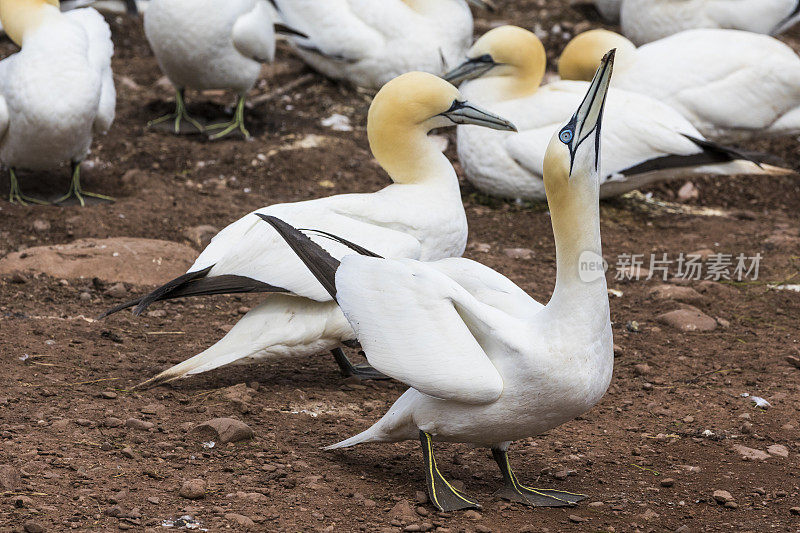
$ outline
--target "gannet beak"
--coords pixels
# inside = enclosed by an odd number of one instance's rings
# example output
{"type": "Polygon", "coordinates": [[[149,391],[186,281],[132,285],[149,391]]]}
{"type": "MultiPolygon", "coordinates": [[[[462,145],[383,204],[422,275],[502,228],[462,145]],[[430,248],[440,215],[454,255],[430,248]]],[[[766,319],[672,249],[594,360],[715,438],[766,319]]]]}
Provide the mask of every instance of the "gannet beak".
{"type": "Polygon", "coordinates": [[[476,78],[481,76],[497,65],[497,64],[489,54],[485,54],[479,57],[468,59],[461,64],[444,75],[443,78],[452,84],[456,85],[463,81],[476,78]]]}
{"type": "Polygon", "coordinates": [[[466,101],[455,100],[448,111],[441,113],[441,115],[447,118],[456,125],[462,125],[471,124],[485,127],[496,130],[517,132],[517,130],[513,123],[503,118],[466,101]]]}
{"type": "Polygon", "coordinates": [[[295,36],[307,39],[309,38],[308,35],[282,23],[275,23],[274,26],[275,33],[279,35],[290,36],[295,36]]]}
{"type": "Polygon", "coordinates": [[[599,168],[599,157],[600,151],[599,146],[601,125],[606,97],[608,92],[614,64],[615,48],[604,56],[596,73],[582,102],[570,121],[559,133],[560,140],[569,147],[570,154],[573,164],[576,151],[581,144],[588,139],[592,138],[595,144],[595,169],[599,168]]]}
{"type": "Polygon", "coordinates": [[[487,11],[494,12],[497,10],[496,5],[492,1],[488,0],[466,0],[471,4],[479,8],[489,10],[487,11]]]}

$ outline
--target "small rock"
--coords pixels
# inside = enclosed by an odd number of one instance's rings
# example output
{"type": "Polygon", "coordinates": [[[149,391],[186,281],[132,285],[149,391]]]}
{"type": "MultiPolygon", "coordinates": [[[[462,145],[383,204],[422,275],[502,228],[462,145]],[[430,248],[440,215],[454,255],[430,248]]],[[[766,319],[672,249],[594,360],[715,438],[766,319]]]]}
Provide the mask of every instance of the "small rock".
{"type": "Polygon", "coordinates": [[[734,499],[730,492],[723,490],[715,490],[713,493],[713,497],[716,502],[722,504],[733,501],[734,499]]]}
{"type": "Polygon", "coordinates": [[[749,422],[744,422],[740,428],[740,431],[744,434],[751,434],[753,431],[753,424],[749,422]]]}
{"type": "Polygon", "coordinates": [[[655,512],[651,509],[647,508],[643,514],[641,515],[643,519],[648,521],[659,517],[660,515],[655,512]]]}
{"type": "Polygon", "coordinates": [[[657,320],[684,332],[703,331],[713,331],[717,326],[717,322],[712,318],[699,311],[684,309],[680,309],[657,316],[657,320]]]}
{"type": "Polygon", "coordinates": [[[724,507],[731,509],[735,509],[738,508],[738,504],[734,501],[729,501],[724,504],[724,507]]]}
{"type": "Polygon", "coordinates": [[[389,516],[394,519],[397,519],[408,522],[416,520],[417,516],[410,503],[406,500],[402,499],[395,504],[389,512],[389,516]]]}
{"type": "Polygon", "coordinates": [[[24,523],[23,528],[26,533],[44,533],[45,529],[44,526],[37,522],[33,521],[28,521],[24,523]]]}
{"type": "Polygon", "coordinates": [[[416,508],[416,513],[421,516],[427,516],[429,515],[429,511],[424,507],[420,506],[416,508]]]}
{"type": "Polygon", "coordinates": [[[189,480],[184,482],[179,492],[180,496],[187,499],[194,500],[204,498],[206,487],[206,482],[201,478],[189,480]]]}
{"type": "Polygon", "coordinates": [[[793,515],[800,515],[800,507],[794,507],[790,508],[790,513],[793,515]]]}
{"type": "Polygon", "coordinates": [[[796,368],[800,369],[800,358],[790,355],[785,358],[788,363],[796,368]]]}
{"type": "Polygon", "coordinates": [[[688,415],[682,419],[683,422],[689,424],[694,422],[695,420],[694,416],[688,415]]]}
{"type": "Polygon", "coordinates": [[[159,404],[149,404],[140,408],[140,412],[144,414],[151,415],[156,415],[163,407],[159,404]]]}
{"type": "Polygon", "coordinates": [[[236,419],[230,418],[216,418],[198,425],[192,431],[199,434],[201,440],[206,441],[212,440],[220,444],[231,442],[237,442],[254,438],[254,431],[246,424],[236,419]]]}
{"type": "Polygon", "coordinates": [[[479,524],[475,526],[475,528],[477,533],[492,533],[492,529],[487,526],[480,524],[479,524]]]}
{"type": "Polygon", "coordinates": [[[477,511],[473,510],[468,510],[464,512],[463,516],[468,519],[477,521],[482,519],[482,514],[477,511]]]}
{"type": "Polygon", "coordinates": [[[85,291],[80,293],[79,298],[80,300],[85,302],[91,300],[91,295],[89,292],[85,292],[85,291]]]}
{"type": "Polygon", "coordinates": [[[622,348],[619,345],[615,344],[614,343],[613,348],[614,357],[619,357],[623,352],[622,348]]]}
{"type": "Polygon", "coordinates": [[[639,363],[634,366],[634,373],[639,376],[643,376],[651,373],[651,367],[646,363],[639,363]]]}
{"type": "Polygon", "coordinates": [[[699,191],[691,181],[687,181],[686,183],[679,188],[677,195],[678,200],[685,202],[692,200],[696,200],[699,196],[699,191]]]}
{"type": "Polygon", "coordinates": [[[130,418],[125,421],[125,426],[137,430],[144,431],[148,431],[156,426],[151,422],[145,421],[138,419],[134,418],[130,418]]]}
{"type": "Polygon", "coordinates": [[[121,454],[125,457],[130,459],[134,459],[136,456],[133,450],[129,447],[126,447],[121,450],[121,454]]]}
{"type": "Polygon", "coordinates": [[[157,310],[148,311],[146,314],[147,317],[152,318],[162,318],[166,317],[167,313],[166,310],[160,309],[155,309],[157,310]]]}
{"type": "Polygon", "coordinates": [[[534,255],[534,251],[530,249],[526,248],[506,248],[503,252],[506,256],[512,259],[516,259],[527,260],[532,259],[534,255]]]}
{"type": "Polygon", "coordinates": [[[577,515],[572,514],[568,517],[571,522],[576,523],[581,523],[586,521],[587,519],[577,515]]]}
{"type": "Polygon", "coordinates": [[[110,428],[114,428],[122,426],[124,422],[120,419],[116,417],[106,417],[108,418],[104,419],[103,425],[106,427],[110,428]]]}
{"type": "Polygon", "coordinates": [[[565,469],[560,469],[552,474],[554,479],[561,480],[566,480],[569,475],[569,472],[565,469]]]}
{"type": "Polygon", "coordinates": [[[115,399],[119,396],[116,392],[110,391],[104,391],[100,393],[100,397],[101,397],[105,399],[115,399]]]}
{"type": "Polygon", "coordinates": [[[41,219],[35,219],[32,224],[33,229],[38,232],[44,232],[50,230],[51,225],[48,221],[41,219]]]}
{"type": "Polygon", "coordinates": [[[184,230],[184,236],[198,247],[203,248],[207,247],[211,240],[219,231],[216,227],[209,225],[200,225],[184,230]]]}
{"type": "Polygon", "coordinates": [[[681,286],[666,284],[662,284],[653,288],[648,291],[648,296],[656,300],[669,300],[692,303],[698,303],[704,300],[704,296],[691,287],[681,286]]]}
{"type": "Polygon", "coordinates": [[[674,479],[672,478],[663,478],[660,483],[662,487],[672,487],[674,484],[674,479]]]}
{"type": "Polygon", "coordinates": [[[715,317],[715,319],[720,326],[721,327],[725,329],[729,328],[731,324],[730,321],[720,317],[715,317]]]}
{"type": "Polygon", "coordinates": [[[128,292],[123,283],[119,282],[112,285],[105,291],[105,294],[114,298],[123,298],[127,296],[128,292]]]}
{"type": "Polygon", "coordinates": [[[418,524],[410,524],[403,529],[404,532],[413,532],[411,533],[417,532],[421,532],[422,530],[421,526],[418,524]]]}
{"type": "Polygon", "coordinates": [[[748,460],[765,460],[770,458],[769,454],[761,450],[751,448],[741,445],[737,444],[733,446],[733,449],[739,453],[743,459],[748,460]]]}
{"type": "Polygon", "coordinates": [[[419,504],[423,505],[427,503],[428,503],[429,499],[427,493],[423,491],[416,491],[415,496],[416,502],[419,504]]]}
{"type": "Polygon", "coordinates": [[[147,502],[152,503],[150,504],[158,505],[160,502],[160,498],[153,496],[147,498],[147,502]]]}
{"type": "Polygon", "coordinates": [[[775,444],[768,447],[767,451],[770,455],[777,456],[785,458],[789,456],[789,451],[787,447],[779,444],[775,444]]]}
{"type": "Polygon", "coordinates": [[[226,520],[227,520],[242,528],[250,528],[255,527],[255,522],[250,518],[244,515],[239,514],[235,513],[226,513],[224,516],[226,520]]]}

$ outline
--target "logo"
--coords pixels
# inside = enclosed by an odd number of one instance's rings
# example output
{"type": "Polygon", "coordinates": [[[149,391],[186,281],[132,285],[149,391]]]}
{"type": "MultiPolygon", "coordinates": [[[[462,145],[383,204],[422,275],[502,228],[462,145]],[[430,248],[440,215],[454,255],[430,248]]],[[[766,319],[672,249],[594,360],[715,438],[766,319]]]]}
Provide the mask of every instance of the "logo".
{"type": "Polygon", "coordinates": [[[579,258],[579,278],[586,283],[590,283],[605,277],[605,274],[608,269],[608,263],[597,253],[590,251],[583,251],[579,258]]]}

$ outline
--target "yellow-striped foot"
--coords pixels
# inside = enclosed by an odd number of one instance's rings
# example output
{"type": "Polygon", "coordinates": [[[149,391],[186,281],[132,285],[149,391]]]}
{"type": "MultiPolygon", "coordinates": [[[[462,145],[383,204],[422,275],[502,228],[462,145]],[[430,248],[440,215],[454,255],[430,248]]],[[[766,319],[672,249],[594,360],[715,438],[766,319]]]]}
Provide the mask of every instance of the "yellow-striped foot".
{"type": "Polygon", "coordinates": [[[354,365],[347,357],[341,348],[337,348],[331,351],[341,372],[344,377],[356,377],[363,380],[386,380],[391,378],[380,372],[368,364],[360,364],[354,365]]]}
{"type": "Polygon", "coordinates": [[[423,431],[420,431],[420,439],[422,444],[423,456],[428,493],[430,499],[434,506],[441,511],[445,512],[466,509],[479,509],[482,507],[473,499],[466,496],[452,486],[442,475],[437,468],[432,448],[432,440],[431,435],[423,431]]]}
{"type": "Polygon", "coordinates": [[[83,208],[85,205],[85,201],[84,197],[91,197],[112,202],[116,200],[112,197],[96,193],[87,192],[82,190],[80,182],[80,163],[72,162],[72,178],[69,191],[63,196],[54,202],[58,204],[63,202],[74,196],[83,208]]]}
{"type": "Polygon", "coordinates": [[[193,134],[205,132],[205,127],[197,120],[189,115],[185,107],[184,94],[184,89],[176,89],[176,112],[149,121],[146,127],[167,130],[177,135],[184,134],[193,134]]]}
{"type": "Polygon", "coordinates": [[[499,448],[492,448],[493,457],[499,466],[506,485],[494,495],[506,500],[534,507],[571,507],[587,497],[586,495],[550,489],[543,489],[524,486],[520,484],[511,468],[506,451],[499,448]]]}
{"type": "Polygon", "coordinates": [[[10,167],[9,171],[10,179],[10,184],[9,203],[17,203],[23,206],[27,206],[29,202],[39,205],[49,205],[49,202],[25,195],[21,191],[14,169],[10,167]]]}
{"type": "Polygon", "coordinates": [[[206,126],[206,130],[222,130],[212,135],[208,135],[210,140],[217,140],[227,136],[236,131],[239,131],[247,141],[251,137],[245,126],[244,121],[245,98],[244,94],[238,99],[233,119],[228,122],[206,126]]]}

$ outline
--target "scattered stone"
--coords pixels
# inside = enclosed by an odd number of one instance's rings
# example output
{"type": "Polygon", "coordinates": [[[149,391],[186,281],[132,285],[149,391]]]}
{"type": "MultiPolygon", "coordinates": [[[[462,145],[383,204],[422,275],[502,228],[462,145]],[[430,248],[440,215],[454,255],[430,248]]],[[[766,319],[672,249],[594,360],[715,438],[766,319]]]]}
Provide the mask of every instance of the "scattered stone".
{"type": "Polygon", "coordinates": [[[465,511],[463,516],[468,519],[477,521],[482,519],[482,514],[477,511],[473,510],[468,510],[466,511],[465,511]]]}
{"type": "Polygon", "coordinates": [[[122,426],[124,422],[120,419],[116,417],[107,417],[103,422],[103,426],[110,428],[116,428],[122,426]]]}
{"type": "Polygon", "coordinates": [[[389,515],[391,518],[409,522],[416,520],[417,516],[414,510],[408,500],[402,499],[395,504],[390,511],[389,515]]]}
{"type": "Polygon", "coordinates": [[[130,418],[125,421],[125,426],[137,430],[144,431],[148,431],[156,426],[151,422],[145,421],[134,418],[130,418]]]}
{"type": "Polygon", "coordinates": [[[785,358],[788,363],[796,368],[800,369],[800,358],[790,355],[785,358]]]}
{"type": "Polygon", "coordinates": [[[554,479],[561,480],[565,480],[568,478],[569,474],[568,470],[564,469],[560,469],[552,474],[554,479]]]}
{"type": "Polygon", "coordinates": [[[568,517],[571,522],[576,523],[581,523],[587,521],[587,519],[578,515],[577,515],[572,514],[568,517]]]}
{"type": "Polygon", "coordinates": [[[183,233],[185,237],[199,248],[203,248],[207,247],[211,240],[219,231],[219,229],[210,225],[201,225],[186,229],[183,233]]]}
{"type": "Polygon", "coordinates": [[[615,344],[614,343],[613,348],[614,357],[619,357],[623,352],[622,348],[619,345],[615,344]]]}
{"type": "Polygon", "coordinates": [[[160,498],[153,496],[147,498],[147,502],[152,504],[157,505],[160,503],[160,498]]]}
{"type": "Polygon", "coordinates": [[[479,524],[475,526],[475,528],[477,533],[492,533],[492,529],[487,526],[480,524],[479,524]]]}
{"type": "Polygon", "coordinates": [[[775,444],[768,447],[767,451],[770,455],[777,456],[785,458],[789,456],[789,451],[787,447],[779,444],[775,444]]]}
{"type": "Polygon", "coordinates": [[[155,309],[157,310],[148,311],[146,314],[147,317],[152,318],[163,318],[167,316],[167,314],[166,310],[160,309],[155,309]]]}
{"type": "Polygon", "coordinates": [[[720,317],[715,317],[715,319],[720,326],[724,329],[728,329],[731,325],[730,321],[720,317]]]}
{"type": "Polygon", "coordinates": [[[205,480],[197,478],[190,480],[184,482],[179,492],[179,495],[184,498],[192,500],[201,499],[205,497],[206,484],[205,480]]]}
{"type": "Polygon", "coordinates": [[[738,508],[738,504],[734,501],[729,501],[724,504],[724,507],[731,509],[735,509],[738,508]]]}
{"type": "Polygon", "coordinates": [[[130,459],[134,459],[136,456],[133,450],[129,447],[126,447],[121,450],[121,454],[125,457],[130,459]]]}
{"type": "Polygon", "coordinates": [[[28,521],[24,523],[23,528],[26,533],[45,533],[45,527],[39,523],[34,521],[28,521]]]}
{"type": "Polygon", "coordinates": [[[428,503],[429,499],[427,493],[423,491],[416,491],[415,496],[416,502],[419,504],[423,505],[427,503],[428,503]]]}
{"type": "Polygon", "coordinates": [[[417,524],[410,524],[403,529],[404,532],[418,532],[422,531],[421,525],[417,524]]]}
{"type": "Polygon", "coordinates": [[[699,311],[684,309],[680,309],[657,316],[657,320],[684,332],[703,331],[713,331],[717,326],[717,322],[712,318],[699,311]]]}
{"type": "Polygon", "coordinates": [[[255,527],[255,522],[250,518],[244,515],[239,514],[235,513],[226,513],[224,516],[226,520],[230,521],[239,527],[246,528],[250,528],[255,527]]]}
{"type": "Polygon", "coordinates": [[[790,513],[793,515],[800,515],[800,507],[794,507],[790,508],[790,513]]]}
{"type": "Polygon", "coordinates": [[[515,259],[528,260],[534,258],[534,251],[530,249],[526,248],[506,248],[503,252],[508,258],[515,259]]]}
{"type": "Polygon", "coordinates": [[[660,483],[662,487],[672,487],[674,484],[675,480],[672,478],[663,478],[660,483]]]}
{"type": "Polygon", "coordinates": [[[118,396],[116,392],[110,391],[104,391],[100,393],[100,397],[106,399],[116,399],[118,396]]]}
{"type": "Polygon", "coordinates": [[[214,441],[219,444],[231,442],[237,442],[254,438],[254,431],[245,423],[233,418],[216,418],[200,424],[193,429],[193,433],[197,433],[202,441],[214,441]]]}
{"type": "Polygon", "coordinates": [[[124,284],[119,282],[110,286],[105,292],[105,294],[114,298],[123,298],[127,296],[128,292],[124,284]]]}
{"type": "Polygon", "coordinates": [[[752,423],[745,421],[740,428],[740,431],[744,434],[751,434],[753,431],[753,425],[752,423]]]}
{"type": "Polygon", "coordinates": [[[105,283],[125,282],[136,285],[161,285],[165,279],[171,279],[180,275],[192,264],[197,254],[195,250],[188,246],[168,241],[125,237],[105,239],[82,239],[66,244],[32,247],[19,252],[10,253],[0,261],[0,276],[17,272],[37,272],[61,279],[96,278],[105,283]]]}
{"type": "Polygon", "coordinates": [[[689,424],[694,422],[695,420],[694,416],[688,415],[682,419],[683,422],[689,424]]]}
{"type": "Polygon", "coordinates": [[[634,366],[634,373],[639,376],[643,376],[651,373],[651,367],[646,363],[639,363],[634,366]]]}
{"type": "Polygon", "coordinates": [[[643,519],[648,521],[659,517],[660,515],[655,512],[651,509],[647,508],[643,514],[641,515],[643,519]]]}
{"type": "Polygon", "coordinates": [[[656,300],[671,300],[681,302],[694,303],[698,303],[704,300],[704,296],[691,287],[681,286],[666,284],[662,284],[652,288],[648,293],[648,296],[656,300]]]}
{"type": "Polygon", "coordinates": [[[770,455],[768,453],[761,450],[750,448],[739,444],[735,444],[732,448],[736,451],[741,455],[742,459],[749,460],[765,460],[770,458],[770,455]]]}
{"type": "Polygon", "coordinates": [[[38,232],[44,232],[50,230],[51,224],[47,220],[39,219],[35,219],[32,224],[33,229],[38,232]]]}
{"type": "Polygon", "coordinates": [[[21,488],[23,484],[19,471],[11,465],[0,465],[0,489],[7,491],[15,491],[21,488]]]}
{"type": "Polygon", "coordinates": [[[156,415],[163,407],[158,404],[148,404],[140,409],[140,412],[147,415],[156,415]]]}
{"type": "Polygon", "coordinates": [[[677,197],[679,201],[684,202],[695,200],[699,198],[699,191],[691,181],[687,181],[685,184],[680,187],[677,193],[677,197]]]}
{"type": "Polygon", "coordinates": [[[724,503],[735,501],[731,493],[725,490],[715,490],[713,493],[713,497],[716,502],[722,504],[726,504],[724,503]]]}

